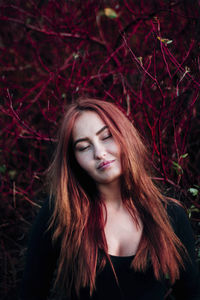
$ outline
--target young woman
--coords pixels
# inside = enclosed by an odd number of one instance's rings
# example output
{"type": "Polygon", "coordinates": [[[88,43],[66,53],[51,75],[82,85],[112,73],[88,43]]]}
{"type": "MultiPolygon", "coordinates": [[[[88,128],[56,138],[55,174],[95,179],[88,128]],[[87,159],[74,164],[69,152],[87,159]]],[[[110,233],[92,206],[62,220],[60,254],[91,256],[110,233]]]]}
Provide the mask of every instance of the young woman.
{"type": "Polygon", "coordinates": [[[50,290],[57,286],[57,290],[63,299],[79,299],[152,300],[172,299],[169,294],[178,299],[199,300],[198,273],[195,262],[193,234],[186,215],[181,206],[174,200],[164,197],[153,183],[147,166],[148,160],[145,147],[134,126],[115,105],[105,101],[93,99],[79,100],[68,108],[63,120],[59,134],[58,143],[54,159],[49,169],[50,195],[50,200],[46,201],[39,214],[32,231],[22,286],[21,300],[46,300],[50,290]]]}

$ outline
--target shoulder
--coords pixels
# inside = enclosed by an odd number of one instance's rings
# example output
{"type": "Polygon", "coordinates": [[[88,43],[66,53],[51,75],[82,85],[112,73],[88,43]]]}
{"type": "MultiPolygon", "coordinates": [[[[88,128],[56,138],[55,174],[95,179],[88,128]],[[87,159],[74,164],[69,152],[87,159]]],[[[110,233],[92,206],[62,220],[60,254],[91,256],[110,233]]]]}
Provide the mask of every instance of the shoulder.
{"type": "Polygon", "coordinates": [[[33,224],[30,234],[26,256],[26,260],[22,283],[20,290],[20,299],[46,299],[50,288],[51,281],[53,277],[53,273],[55,269],[59,253],[59,249],[55,247],[52,242],[52,235],[50,230],[48,230],[49,226],[49,221],[51,217],[52,213],[52,209],[49,200],[45,200],[42,205],[38,212],[33,224]]]}
{"type": "Polygon", "coordinates": [[[188,216],[185,209],[180,205],[176,203],[170,201],[167,208],[167,212],[172,226],[174,231],[177,236],[181,241],[186,248],[190,257],[191,257],[194,262],[195,260],[195,238],[193,230],[188,216]]]}
{"type": "Polygon", "coordinates": [[[169,201],[167,207],[167,213],[169,217],[171,224],[176,232],[180,234],[181,232],[188,231],[188,230],[191,231],[191,227],[188,215],[186,210],[182,205],[177,202],[169,201]]]}
{"type": "Polygon", "coordinates": [[[171,220],[175,221],[173,222],[178,222],[182,220],[183,219],[187,218],[188,219],[187,215],[186,210],[182,205],[182,204],[177,201],[178,202],[174,202],[170,200],[167,205],[167,213],[171,220]]]}
{"type": "Polygon", "coordinates": [[[53,230],[49,228],[50,223],[53,212],[53,208],[49,199],[45,199],[42,203],[41,207],[38,211],[32,225],[29,236],[29,246],[33,247],[39,247],[36,244],[44,245],[44,243],[50,245],[51,243],[53,230]]]}
{"type": "Polygon", "coordinates": [[[33,228],[36,227],[40,228],[44,230],[48,228],[49,223],[53,212],[53,209],[51,203],[49,199],[45,199],[42,203],[40,208],[37,213],[35,219],[33,223],[33,228]]]}
{"type": "Polygon", "coordinates": [[[187,255],[183,254],[184,269],[181,269],[180,279],[176,283],[173,288],[175,294],[178,299],[199,299],[200,294],[199,285],[199,275],[198,266],[196,262],[195,244],[194,233],[191,226],[189,218],[186,211],[182,206],[182,205],[172,201],[169,201],[167,208],[167,211],[170,221],[175,233],[182,243],[187,251],[187,255]]]}
{"type": "Polygon", "coordinates": [[[45,221],[48,222],[51,217],[53,213],[53,205],[52,201],[48,198],[46,198],[42,203],[37,215],[36,220],[39,219],[39,220],[42,219],[45,223],[45,221]]]}

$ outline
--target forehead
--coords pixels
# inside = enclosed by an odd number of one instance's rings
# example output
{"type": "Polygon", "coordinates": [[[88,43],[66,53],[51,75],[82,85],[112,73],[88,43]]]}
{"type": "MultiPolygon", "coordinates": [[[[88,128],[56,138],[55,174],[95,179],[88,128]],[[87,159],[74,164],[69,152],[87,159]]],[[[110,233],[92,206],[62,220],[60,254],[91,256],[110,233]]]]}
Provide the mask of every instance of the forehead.
{"type": "Polygon", "coordinates": [[[80,114],[76,120],[72,131],[72,135],[74,140],[78,138],[80,138],[87,137],[91,135],[95,135],[98,131],[106,125],[105,123],[97,113],[92,111],[85,111],[80,114]]]}

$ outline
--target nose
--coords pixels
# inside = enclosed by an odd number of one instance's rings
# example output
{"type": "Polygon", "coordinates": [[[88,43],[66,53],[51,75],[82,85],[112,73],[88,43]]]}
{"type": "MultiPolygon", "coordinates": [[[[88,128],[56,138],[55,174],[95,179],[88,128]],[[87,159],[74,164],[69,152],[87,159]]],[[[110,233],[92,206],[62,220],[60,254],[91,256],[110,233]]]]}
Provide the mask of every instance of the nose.
{"type": "Polygon", "coordinates": [[[106,153],[105,148],[102,144],[98,143],[97,142],[94,146],[94,158],[97,159],[101,159],[105,157],[106,153]]]}

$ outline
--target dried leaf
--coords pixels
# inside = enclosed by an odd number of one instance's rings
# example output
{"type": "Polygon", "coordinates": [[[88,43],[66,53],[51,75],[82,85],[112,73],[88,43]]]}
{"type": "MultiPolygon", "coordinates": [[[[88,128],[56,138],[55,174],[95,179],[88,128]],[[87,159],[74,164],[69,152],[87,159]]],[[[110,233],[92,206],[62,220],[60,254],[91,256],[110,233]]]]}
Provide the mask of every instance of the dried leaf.
{"type": "Polygon", "coordinates": [[[117,13],[115,12],[116,11],[111,8],[105,8],[104,11],[105,15],[110,18],[113,19],[118,17],[117,13]]]}
{"type": "Polygon", "coordinates": [[[142,56],[138,57],[138,61],[139,60],[141,65],[143,65],[143,60],[142,62],[143,58],[141,57],[142,56]]]}
{"type": "Polygon", "coordinates": [[[174,41],[166,38],[162,38],[159,36],[157,36],[158,41],[159,40],[166,45],[169,44],[170,44],[174,41]]]}

